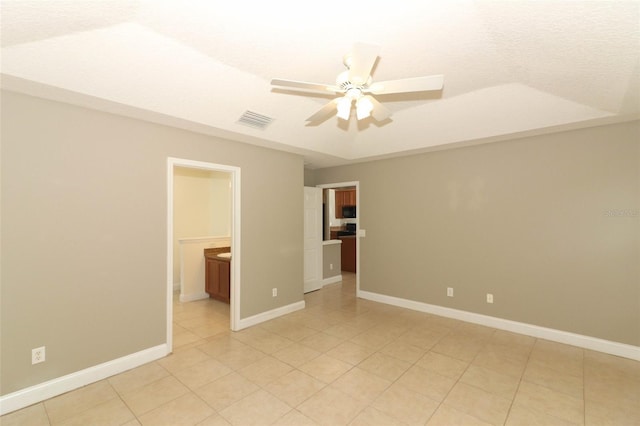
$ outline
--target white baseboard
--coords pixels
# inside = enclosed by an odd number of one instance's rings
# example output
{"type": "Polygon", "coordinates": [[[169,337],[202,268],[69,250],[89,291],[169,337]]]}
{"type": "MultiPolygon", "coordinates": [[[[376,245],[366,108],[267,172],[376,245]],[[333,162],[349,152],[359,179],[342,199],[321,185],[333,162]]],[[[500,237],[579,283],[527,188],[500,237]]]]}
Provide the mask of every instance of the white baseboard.
{"type": "Polygon", "coordinates": [[[322,285],[323,286],[324,286],[342,281],[342,274],[323,279],[321,283],[322,285]]]}
{"type": "Polygon", "coordinates": [[[237,331],[253,326],[258,324],[305,308],[305,300],[281,307],[265,312],[249,317],[239,320],[237,331]]]}
{"type": "Polygon", "coordinates": [[[364,291],[359,291],[357,296],[365,299],[441,316],[482,325],[557,342],[627,358],[640,361],[640,347],[559,330],[489,316],[405,299],[364,291]]]}
{"type": "Polygon", "coordinates": [[[204,299],[209,298],[209,294],[205,292],[201,292],[203,293],[185,294],[180,294],[179,298],[180,302],[189,302],[204,299]]]}
{"type": "Polygon", "coordinates": [[[166,356],[169,352],[166,343],[147,349],[113,360],[29,387],[0,397],[0,416],[8,413],[90,384],[166,356]]]}

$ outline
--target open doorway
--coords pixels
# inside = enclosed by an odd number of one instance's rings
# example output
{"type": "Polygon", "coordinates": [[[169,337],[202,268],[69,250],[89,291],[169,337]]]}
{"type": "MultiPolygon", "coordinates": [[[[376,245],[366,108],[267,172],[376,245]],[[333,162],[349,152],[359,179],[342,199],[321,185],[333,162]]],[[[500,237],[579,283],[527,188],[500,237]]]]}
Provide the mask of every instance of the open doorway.
{"type": "MultiPolygon", "coordinates": [[[[359,219],[361,214],[359,195],[359,181],[316,185],[323,190],[323,245],[329,245],[333,242],[340,241],[340,245],[341,272],[356,274],[356,295],[360,290],[360,247],[359,240],[361,232],[359,219]]],[[[322,263],[326,263],[325,258],[322,263]]]]}
{"type": "MultiPolygon", "coordinates": [[[[230,208],[229,244],[231,251],[230,296],[230,330],[237,330],[240,316],[240,254],[240,169],[237,167],[169,157],[167,164],[167,306],[167,346],[172,352],[173,344],[173,296],[175,281],[174,271],[176,244],[174,237],[175,218],[174,213],[174,204],[175,200],[174,187],[177,171],[188,169],[204,172],[209,172],[228,175],[231,187],[229,204],[230,208]]],[[[204,261],[204,253],[202,253],[201,261],[204,261]]]]}

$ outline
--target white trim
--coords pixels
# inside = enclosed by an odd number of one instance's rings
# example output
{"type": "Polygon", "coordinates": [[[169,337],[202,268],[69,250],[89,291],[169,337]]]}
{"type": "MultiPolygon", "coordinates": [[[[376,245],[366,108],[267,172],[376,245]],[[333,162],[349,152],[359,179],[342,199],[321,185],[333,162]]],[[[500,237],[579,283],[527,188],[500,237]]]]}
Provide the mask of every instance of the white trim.
{"type": "Polygon", "coordinates": [[[180,295],[179,298],[180,302],[185,303],[183,302],[188,302],[205,299],[209,298],[209,294],[205,292],[201,292],[203,293],[198,293],[186,295],[180,295]]]}
{"type": "Polygon", "coordinates": [[[342,244],[342,240],[326,240],[322,242],[323,247],[324,246],[329,245],[342,244]]]}
{"type": "Polygon", "coordinates": [[[578,334],[495,317],[414,301],[366,291],[360,291],[358,297],[365,299],[441,316],[451,318],[530,336],[566,344],[627,358],[640,361],[640,347],[578,334]]]}
{"type": "Polygon", "coordinates": [[[239,327],[236,331],[253,326],[272,319],[297,311],[305,308],[305,301],[304,300],[287,305],[246,318],[239,320],[239,327]]]}
{"type": "Polygon", "coordinates": [[[166,343],[119,358],[29,387],[0,397],[0,415],[3,415],[87,385],[164,357],[170,352],[166,343]]]}
{"type": "Polygon", "coordinates": [[[342,281],[342,274],[326,278],[322,280],[321,284],[323,287],[327,285],[328,285],[342,281]]]}

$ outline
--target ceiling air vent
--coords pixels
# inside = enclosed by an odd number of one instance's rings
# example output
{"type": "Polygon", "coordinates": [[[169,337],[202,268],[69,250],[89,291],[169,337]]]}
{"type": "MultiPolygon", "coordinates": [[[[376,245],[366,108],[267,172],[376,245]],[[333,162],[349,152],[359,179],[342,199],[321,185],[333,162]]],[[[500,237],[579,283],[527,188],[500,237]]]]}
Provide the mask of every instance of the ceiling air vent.
{"type": "Polygon", "coordinates": [[[239,119],[238,122],[245,125],[256,128],[261,129],[265,129],[273,120],[273,118],[251,111],[247,110],[243,114],[239,119]]]}

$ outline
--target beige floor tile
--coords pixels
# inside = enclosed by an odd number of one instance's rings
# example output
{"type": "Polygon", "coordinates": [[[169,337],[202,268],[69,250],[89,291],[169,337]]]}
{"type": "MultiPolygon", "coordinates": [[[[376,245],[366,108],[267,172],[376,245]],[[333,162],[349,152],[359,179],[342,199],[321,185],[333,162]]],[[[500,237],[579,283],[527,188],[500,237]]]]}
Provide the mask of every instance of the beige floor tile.
{"type": "Polygon", "coordinates": [[[118,397],[118,395],[111,385],[105,380],[103,380],[56,397],[46,401],[44,403],[49,419],[51,423],[59,423],[64,420],[80,414],[88,409],[109,401],[118,397]]]}
{"type": "Polygon", "coordinates": [[[348,426],[405,426],[405,423],[388,415],[383,412],[372,407],[366,407],[348,426]]]}
{"type": "Polygon", "coordinates": [[[274,333],[266,332],[266,333],[251,339],[247,343],[252,347],[266,354],[271,354],[288,346],[293,344],[294,341],[286,338],[274,333]]]}
{"type": "Polygon", "coordinates": [[[446,332],[440,332],[424,328],[415,328],[410,330],[406,333],[397,338],[397,342],[403,343],[423,349],[425,352],[431,349],[441,339],[448,333],[446,332]]]}
{"type": "Polygon", "coordinates": [[[460,377],[468,367],[469,363],[464,361],[459,360],[446,355],[441,354],[434,352],[427,352],[421,359],[416,362],[416,365],[436,373],[456,379],[460,377]]]}
{"type": "Polygon", "coordinates": [[[293,370],[288,373],[273,381],[266,385],[265,389],[292,407],[296,407],[310,397],[325,387],[324,383],[298,370],[293,370]]]}
{"type": "Polygon", "coordinates": [[[122,426],[142,426],[140,422],[136,419],[133,419],[121,425],[122,426]]]}
{"type": "Polygon", "coordinates": [[[295,343],[273,353],[272,356],[294,367],[297,367],[319,356],[321,353],[307,346],[297,343],[295,343]]]}
{"type": "Polygon", "coordinates": [[[264,328],[264,329],[293,341],[297,342],[318,332],[318,330],[301,325],[294,321],[287,318],[278,318],[260,325],[264,328]]]}
{"type": "Polygon", "coordinates": [[[323,331],[325,333],[339,338],[345,340],[355,336],[362,332],[356,328],[348,326],[342,323],[331,326],[323,331]]]}
{"type": "Polygon", "coordinates": [[[418,424],[422,425],[430,418],[437,408],[439,403],[423,395],[413,391],[402,385],[396,383],[390,387],[384,392],[373,402],[372,407],[383,412],[387,415],[404,423],[411,425],[418,424]]]}
{"type": "Polygon", "coordinates": [[[237,371],[244,377],[262,387],[274,380],[288,373],[293,367],[270,356],[267,356],[250,365],[237,371]]]}
{"type": "Polygon", "coordinates": [[[165,426],[173,426],[178,425],[185,426],[198,424],[216,412],[199,398],[192,393],[190,393],[164,404],[141,416],[140,421],[142,425],[165,426]]]}
{"type": "Polygon", "coordinates": [[[0,418],[0,424],[3,426],[20,426],[24,425],[35,426],[49,426],[49,420],[43,403],[39,403],[5,415],[0,418]]]}
{"type": "Polygon", "coordinates": [[[231,426],[231,422],[230,424],[225,418],[220,415],[216,413],[201,422],[196,425],[199,426],[231,426]]]}
{"type": "Polygon", "coordinates": [[[334,388],[326,387],[309,398],[297,407],[299,411],[319,424],[329,426],[346,425],[356,417],[365,406],[364,403],[334,388]]]}
{"type": "Polygon", "coordinates": [[[431,349],[431,351],[452,357],[453,358],[468,362],[472,361],[486,343],[484,341],[471,339],[463,335],[446,335],[431,349]]]}
{"type": "Polygon", "coordinates": [[[509,351],[508,348],[502,345],[494,345],[488,344],[477,354],[472,363],[473,365],[486,368],[495,372],[512,376],[516,378],[520,378],[525,370],[527,363],[529,359],[527,355],[518,351],[509,351]]]}
{"type": "Polygon", "coordinates": [[[457,425],[464,426],[491,426],[491,424],[469,415],[461,411],[455,409],[442,403],[426,424],[428,426],[453,426],[457,425]]]}
{"type": "Polygon", "coordinates": [[[170,376],[152,383],[142,388],[126,393],[122,394],[122,398],[135,415],[139,416],[152,410],[189,392],[189,389],[181,383],[174,376],[170,376]]]}
{"type": "Polygon", "coordinates": [[[640,414],[640,380],[633,377],[613,377],[604,379],[598,378],[597,379],[587,375],[585,379],[585,386],[584,396],[587,401],[592,401],[611,408],[617,408],[623,410],[635,407],[640,414]]]}
{"type": "Polygon", "coordinates": [[[444,376],[416,365],[414,365],[395,382],[413,391],[428,397],[433,400],[440,402],[444,399],[456,382],[456,380],[450,377],[444,376]]]}
{"type": "Polygon", "coordinates": [[[368,358],[360,363],[358,367],[383,378],[390,381],[395,381],[411,367],[411,363],[377,352],[368,358]]]}
{"type": "Polygon", "coordinates": [[[330,335],[323,332],[320,332],[313,335],[307,337],[301,340],[300,343],[322,353],[326,352],[331,349],[342,343],[344,339],[339,338],[335,336],[330,335]]]}
{"type": "Polygon", "coordinates": [[[232,372],[230,368],[226,366],[219,361],[207,357],[204,361],[179,370],[174,373],[175,377],[186,386],[193,390],[213,381],[232,372]]]}
{"type": "Polygon", "coordinates": [[[173,337],[173,345],[174,349],[190,344],[196,343],[198,342],[202,342],[203,338],[191,331],[185,331],[183,332],[174,332],[173,337]]]}
{"type": "Polygon", "coordinates": [[[533,359],[527,364],[522,380],[533,383],[582,399],[584,394],[583,380],[583,376],[575,376],[555,369],[549,368],[547,364],[533,359]]]}
{"type": "Polygon", "coordinates": [[[506,419],[512,400],[491,393],[467,384],[458,382],[453,388],[444,401],[444,404],[488,423],[496,425],[502,425],[506,419]]]}
{"type": "Polygon", "coordinates": [[[399,340],[395,340],[388,344],[380,350],[380,353],[391,356],[398,359],[408,362],[413,364],[425,354],[426,350],[418,346],[413,345],[399,340]]]}
{"type": "Polygon", "coordinates": [[[218,354],[213,357],[233,370],[238,370],[247,366],[265,357],[265,353],[241,342],[242,346],[234,346],[218,354]]]}
{"type": "Polygon", "coordinates": [[[528,355],[531,351],[536,342],[536,338],[503,330],[496,330],[489,340],[489,344],[496,344],[509,347],[522,353],[528,355]]]}
{"type": "Polygon", "coordinates": [[[298,367],[300,370],[325,383],[331,383],[353,367],[349,364],[326,355],[321,355],[298,367]]]}
{"type": "Polygon", "coordinates": [[[193,391],[209,405],[217,411],[220,411],[248,395],[259,390],[258,386],[237,373],[231,373],[200,388],[193,391]]]}
{"type": "Polygon", "coordinates": [[[260,390],[247,396],[221,411],[219,413],[233,425],[245,426],[254,425],[270,425],[290,411],[291,407],[266,391],[260,390]]]}
{"type": "Polygon", "coordinates": [[[518,406],[514,406],[510,411],[505,426],[574,426],[578,424],[567,421],[550,415],[546,413],[532,410],[518,406]]]}
{"type": "Polygon", "coordinates": [[[542,340],[537,340],[530,355],[530,359],[546,365],[550,369],[580,377],[584,374],[583,363],[583,349],[554,342],[542,340]]]}
{"type": "Polygon", "coordinates": [[[349,339],[352,343],[369,348],[374,350],[378,350],[389,343],[398,336],[386,335],[378,332],[377,328],[364,332],[350,339],[349,339]]]}
{"type": "Polygon", "coordinates": [[[194,365],[205,360],[210,359],[210,357],[201,351],[195,348],[191,348],[189,349],[173,353],[155,362],[171,373],[175,373],[177,371],[194,365]]]}
{"type": "Polygon", "coordinates": [[[352,365],[357,365],[376,351],[373,349],[358,345],[349,341],[345,341],[327,352],[325,353],[332,357],[348,363],[352,365]]]}
{"type": "Polygon", "coordinates": [[[626,425],[635,425],[640,424],[640,401],[636,400],[633,404],[629,404],[625,406],[620,406],[620,404],[604,404],[597,402],[587,400],[585,403],[585,425],[615,426],[626,425]]]}
{"type": "Polygon", "coordinates": [[[575,398],[569,395],[535,384],[523,381],[520,385],[513,403],[514,407],[524,408],[539,413],[544,413],[573,423],[584,424],[584,403],[582,399],[575,398]]]}
{"type": "Polygon", "coordinates": [[[632,379],[640,381],[640,362],[633,360],[589,350],[584,350],[584,368],[585,374],[593,377],[606,379],[625,378],[632,379]]]}
{"type": "Polygon", "coordinates": [[[294,409],[290,411],[285,415],[272,424],[275,426],[316,426],[319,424],[300,412],[294,409]]]}
{"type": "Polygon", "coordinates": [[[212,323],[207,324],[191,329],[190,331],[195,334],[201,338],[205,338],[217,335],[226,332],[230,329],[228,325],[215,322],[212,323]]]}
{"type": "Polygon", "coordinates": [[[169,372],[156,362],[152,362],[141,366],[109,378],[108,381],[118,393],[123,394],[143,387],[162,378],[169,376],[169,372]]]}
{"type": "Polygon", "coordinates": [[[55,423],[55,425],[64,426],[84,426],[88,425],[97,426],[107,426],[109,425],[118,426],[135,419],[134,415],[120,398],[116,398],[88,409],[79,414],[65,420],[59,423],[55,423]]]}
{"type": "Polygon", "coordinates": [[[514,396],[521,380],[516,377],[498,373],[494,371],[481,367],[471,365],[466,371],[460,379],[460,382],[468,384],[505,398],[511,400],[514,396]]]}
{"type": "Polygon", "coordinates": [[[364,402],[370,403],[392,384],[392,382],[357,367],[355,367],[344,374],[332,383],[331,386],[351,396],[364,402]]]}

